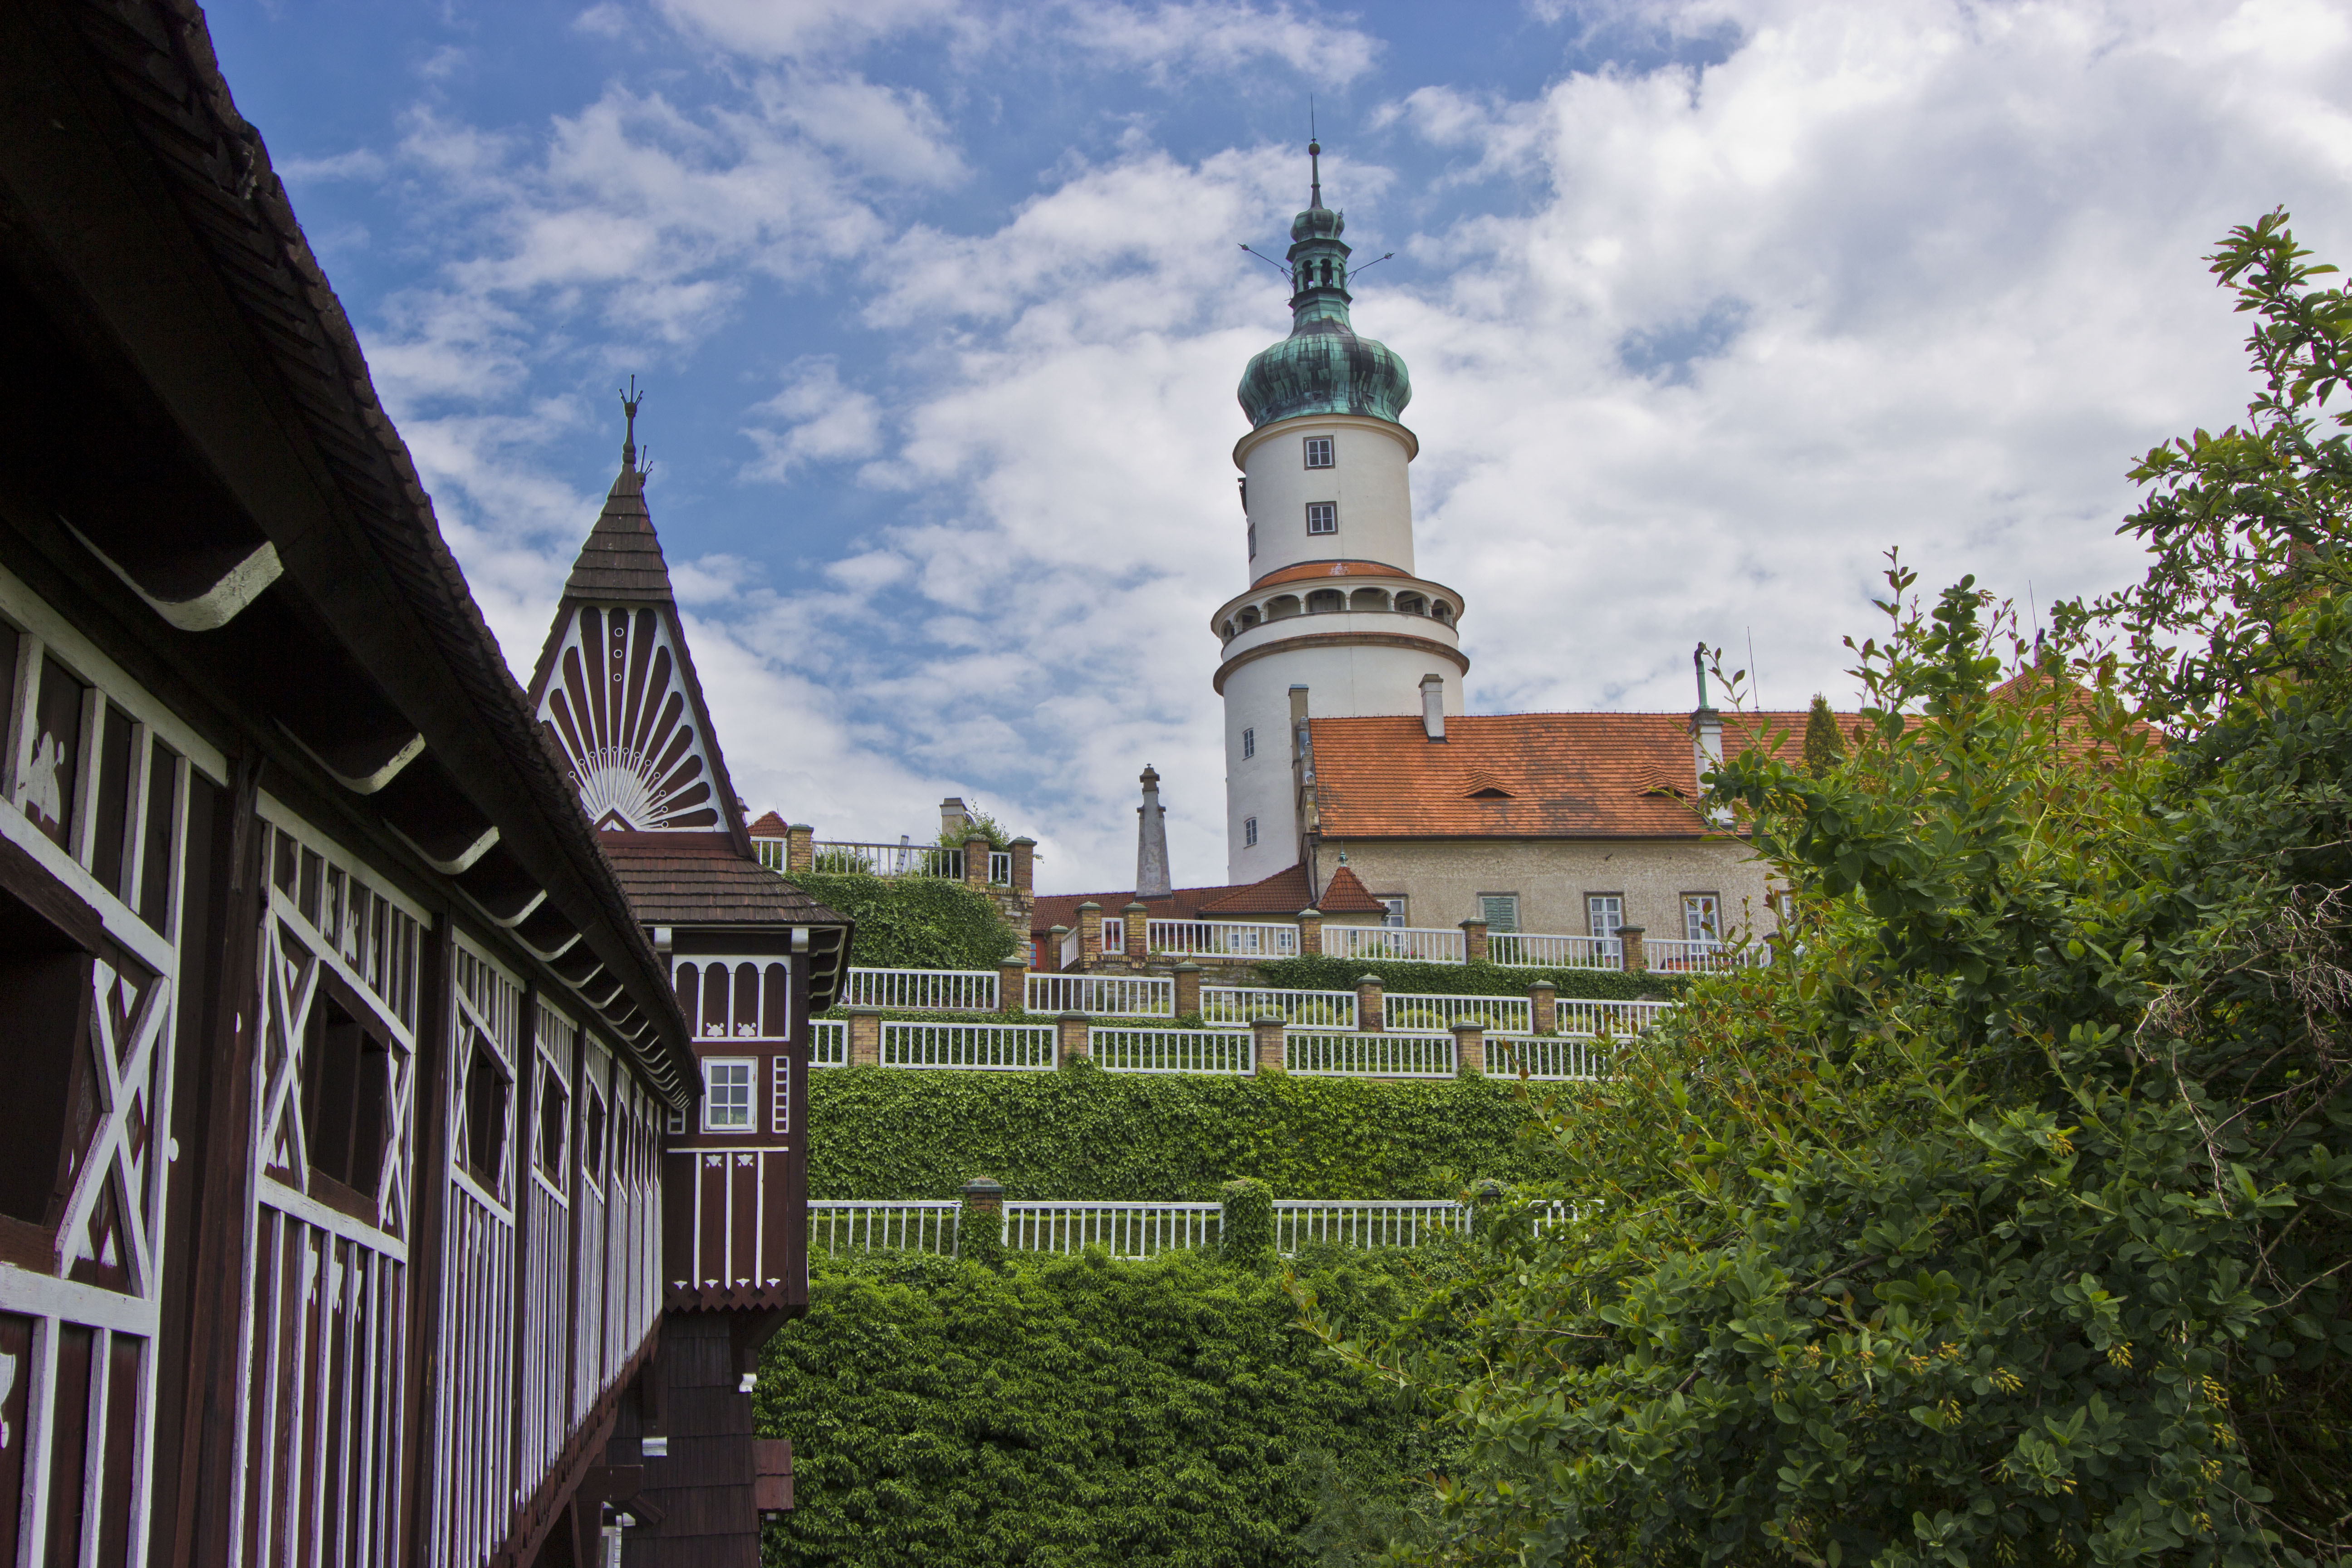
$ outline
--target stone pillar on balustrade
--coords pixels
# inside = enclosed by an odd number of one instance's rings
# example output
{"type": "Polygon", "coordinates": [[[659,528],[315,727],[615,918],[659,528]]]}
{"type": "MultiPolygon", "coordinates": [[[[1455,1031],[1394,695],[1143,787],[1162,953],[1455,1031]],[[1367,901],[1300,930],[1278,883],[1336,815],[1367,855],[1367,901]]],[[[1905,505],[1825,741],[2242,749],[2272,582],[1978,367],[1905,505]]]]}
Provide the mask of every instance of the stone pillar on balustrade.
{"type": "Polygon", "coordinates": [[[1102,956],[1101,909],[1094,900],[1085,900],[1077,906],[1079,943],[1077,968],[1082,971],[1091,971],[1098,965],[1102,956]]]}
{"type": "Polygon", "coordinates": [[[1643,971],[1647,968],[1644,937],[1646,929],[1640,925],[1622,925],[1615,933],[1620,941],[1622,952],[1622,966],[1625,972],[1643,971]]]}
{"type": "Polygon", "coordinates": [[[1026,966],[1016,961],[1005,961],[997,965],[1000,996],[998,1009],[1000,1013],[1010,1014],[1025,1010],[1025,995],[1026,966]]]}
{"type": "Polygon", "coordinates": [[[865,1006],[851,1006],[847,1011],[848,1058],[850,1066],[876,1066],[880,1062],[881,1016],[879,1008],[865,1006]]]}
{"type": "Polygon", "coordinates": [[[1480,919],[1470,919],[1460,922],[1465,938],[1465,957],[1466,963],[1483,963],[1488,959],[1488,931],[1486,922],[1480,919]]]}
{"type": "Polygon", "coordinates": [[[1012,864],[1011,883],[1014,894],[1026,898],[1033,895],[1035,840],[1024,836],[1013,839],[1010,847],[1012,864]]]}
{"type": "Polygon", "coordinates": [[[1145,962],[1148,952],[1148,929],[1149,907],[1140,901],[1131,901],[1123,908],[1124,926],[1124,956],[1130,964],[1140,965],[1145,962]]]}
{"type": "Polygon", "coordinates": [[[1380,974],[1367,973],[1359,977],[1356,985],[1358,1014],[1358,1030],[1364,1032],[1384,1032],[1384,996],[1383,983],[1380,974]]]}
{"type": "Polygon", "coordinates": [[[989,865],[992,846],[991,841],[983,835],[968,835],[963,841],[963,882],[966,887],[984,892],[990,884],[989,865]]]}
{"type": "Polygon", "coordinates": [[[1537,981],[1529,986],[1533,1032],[1538,1035],[1550,1035],[1557,1030],[1557,987],[1549,981],[1537,981]]]}
{"type": "Polygon", "coordinates": [[[787,874],[810,872],[814,865],[814,826],[806,825],[796,825],[786,827],[785,870],[787,874]]]}
{"type": "Polygon", "coordinates": [[[1279,1014],[1255,1017],[1251,1024],[1255,1067],[1258,1073],[1280,1073],[1286,1070],[1285,1053],[1285,1021],[1279,1014]]]}
{"type": "Polygon", "coordinates": [[[1299,953],[1303,956],[1319,956],[1323,952],[1321,925],[1322,915],[1318,909],[1310,907],[1301,910],[1297,916],[1299,953]]]}
{"type": "Polygon", "coordinates": [[[1455,1043],[1456,1068],[1458,1077],[1483,1075],[1486,1069],[1485,1033],[1483,1025],[1475,1019],[1465,1019],[1451,1026],[1455,1043]]]}
{"type": "Polygon", "coordinates": [[[1071,928],[1056,924],[1049,929],[1045,951],[1037,954],[1039,973],[1059,973],[1062,965],[1062,953],[1071,928]]]}
{"type": "Polygon", "coordinates": [[[1066,1067],[1090,1057],[1090,1017],[1084,1013],[1064,1012],[1055,1018],[1057,1064],[1066,1067]]]}
{"type": "Polygon", "coordinates": [[[1177,963],[1172,970],[1174,987],[1174,1014],[1180,1017],[1194,1016],[1201,1012],[1201,967],[1189,960],[1177,963]]]}

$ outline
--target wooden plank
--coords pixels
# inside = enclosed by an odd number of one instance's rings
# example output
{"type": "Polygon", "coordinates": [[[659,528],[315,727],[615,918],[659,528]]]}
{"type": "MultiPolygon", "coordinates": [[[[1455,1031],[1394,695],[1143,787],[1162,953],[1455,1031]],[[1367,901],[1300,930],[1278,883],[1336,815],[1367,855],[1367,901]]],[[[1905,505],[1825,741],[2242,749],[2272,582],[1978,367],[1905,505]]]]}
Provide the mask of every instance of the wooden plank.
{"type": "Polygon", "coordinates": [[[446,1285],[445,1244],[447,1231],[450,1103],[457,1017],[454,986],[455,928],[444,910],[424,947],[412,1115],[415,1126],[410,1244],[415,1264],[406,1270],[405,1342],[410,1348],[401,1397],[407,1417],[407,1439],[399,1448],[400,1482],[394,1520],[407,1552],[388,1552],[389,1562],[424,1556],[430,1539],[430,1524],[441,1498],[437,1458],[444,1429],[437,1403],[431,1396],[444,1372],[441,1340],[446,1285]]]}

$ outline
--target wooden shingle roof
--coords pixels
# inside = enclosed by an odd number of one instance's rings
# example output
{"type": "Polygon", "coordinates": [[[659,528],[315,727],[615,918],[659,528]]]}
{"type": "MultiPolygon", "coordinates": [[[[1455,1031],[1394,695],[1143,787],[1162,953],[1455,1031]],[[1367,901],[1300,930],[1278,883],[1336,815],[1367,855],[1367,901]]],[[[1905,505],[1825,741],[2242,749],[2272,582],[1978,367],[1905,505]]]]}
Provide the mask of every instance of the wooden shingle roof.
{"type": "Polygon", "coordinates": [[[674,596],[665,559],[643,495],[644,473],[626,466],[617,475],[597,521],[582,549],[564,587],[564,598],[600,603],[673,604],[674,596]]]}

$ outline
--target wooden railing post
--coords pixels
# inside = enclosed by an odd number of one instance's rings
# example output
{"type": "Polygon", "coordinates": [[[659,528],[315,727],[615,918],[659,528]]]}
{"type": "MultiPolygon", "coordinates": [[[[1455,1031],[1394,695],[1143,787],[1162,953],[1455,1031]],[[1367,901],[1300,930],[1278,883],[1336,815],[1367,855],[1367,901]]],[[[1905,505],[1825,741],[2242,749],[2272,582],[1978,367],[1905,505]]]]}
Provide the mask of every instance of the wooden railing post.
{"type": "Polygon", "coordinates": [[[1384,991],[1381,977],[1374,973],[1367,973],[1359,977],[1356,985],[1358,1007],[1358,1029],[1362,1032],[1384,1032],[1384,991]]]}
{"type": "Polygon", "coordinates": [[[1643,971],[1647,968],[1644,941],[1645,928],[1640,925],[1621,925],[1615,933],[1621,942],[1622,968],[1628,972],[1643,971]]]}

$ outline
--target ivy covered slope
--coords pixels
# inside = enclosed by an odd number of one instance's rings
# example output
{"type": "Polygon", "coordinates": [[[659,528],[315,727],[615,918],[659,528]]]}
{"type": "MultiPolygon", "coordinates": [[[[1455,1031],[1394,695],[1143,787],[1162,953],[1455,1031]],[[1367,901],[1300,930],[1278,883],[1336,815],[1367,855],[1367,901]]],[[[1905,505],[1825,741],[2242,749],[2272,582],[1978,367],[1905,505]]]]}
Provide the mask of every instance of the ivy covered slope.
{"type": "MultiPolygon", "coordinates": [[[[1143,1263],[1082,1258],[1012,1263],[1002,1272],[936,1257],[817,1265],[809,1312],[772,1341],[755,1397],[760,1430],[793,1436],[797,1510],[769,1528],[766,1561],[801,1564],[1055,1568],[1246,1568],[1354,1563],[1404,1524],[1415,1478],[1439,1464],[1433,1426],[1392,1389],[1338,1366],[1305,1334],[1278,1280],[1190,1252],[1143,1263]]],[[[1444,1258],[1429,1254],[1334,1254],[1307,1270],[1326,1304],[1369,1326],[1393,1319],[1444,1258]]]]}
{"type": "Polygon", "coordinates": [[[814,1198],[946,1197],[976,1173],[997,1177],[1013,1198],[1212,1200],[1228,1178],[1259,1177],[1283,1197],[1454,1197],[1475,1178],[1531,1178],[1541,1167],[1540,1149],[1520,1137],[1530,1112],[1517,1083],[1480,1078],[1395,1084],[1281,1075],[1243,1078],[1110,1074],[1087,1065],[1053,1073],[917,1072],[878,1068],[829,1069],[811,1076],[810,1193],[814,1198]]]}
{"type": "Polygon", "coordinates": [[[853,963],[864,967],[914,967],[945,969],[991,969],[1013,952],[1014,942],[991,899],[958,882],[922,877],[878,878],[867,874],[795,873],[790,879],[815,900],[855,921],[853,963]]]}
{"type": "Polygon", "coordinates": [[[2135,470],[2152,493],[2126,526],[2152,547],[2147,580],[2105,602],[2065,609],[2052,646],[2028,650],[2008,615],[1964,580],[1922,607],[1893,570],[1885,635],[1856,646],[1866,703],[1853,752],[1812,772],[1750,752],[1712,775],[1796,893],[1803,949],[1775,967],[1701,982],[1685,1010],[1644,1041],[1643,1068],[1549,1120],[1554,1173],[1525,1195],[1578,1200],[1545,1225],[1496,1224],[1402,1334],[1321,1327],[1346,1361],[1401,1378],[1461,1441],[1433,1541],[1402,1550],[1409,1561],[1587,1564],[2342,1563],[2352,1559],[2352,461],[2346,441],[2352,300],[2322,289],[2277,215],[2234,233],[2214,262],[2252,318],[2261,394],[2247,426],[2161,447],[2135,470]]]}

